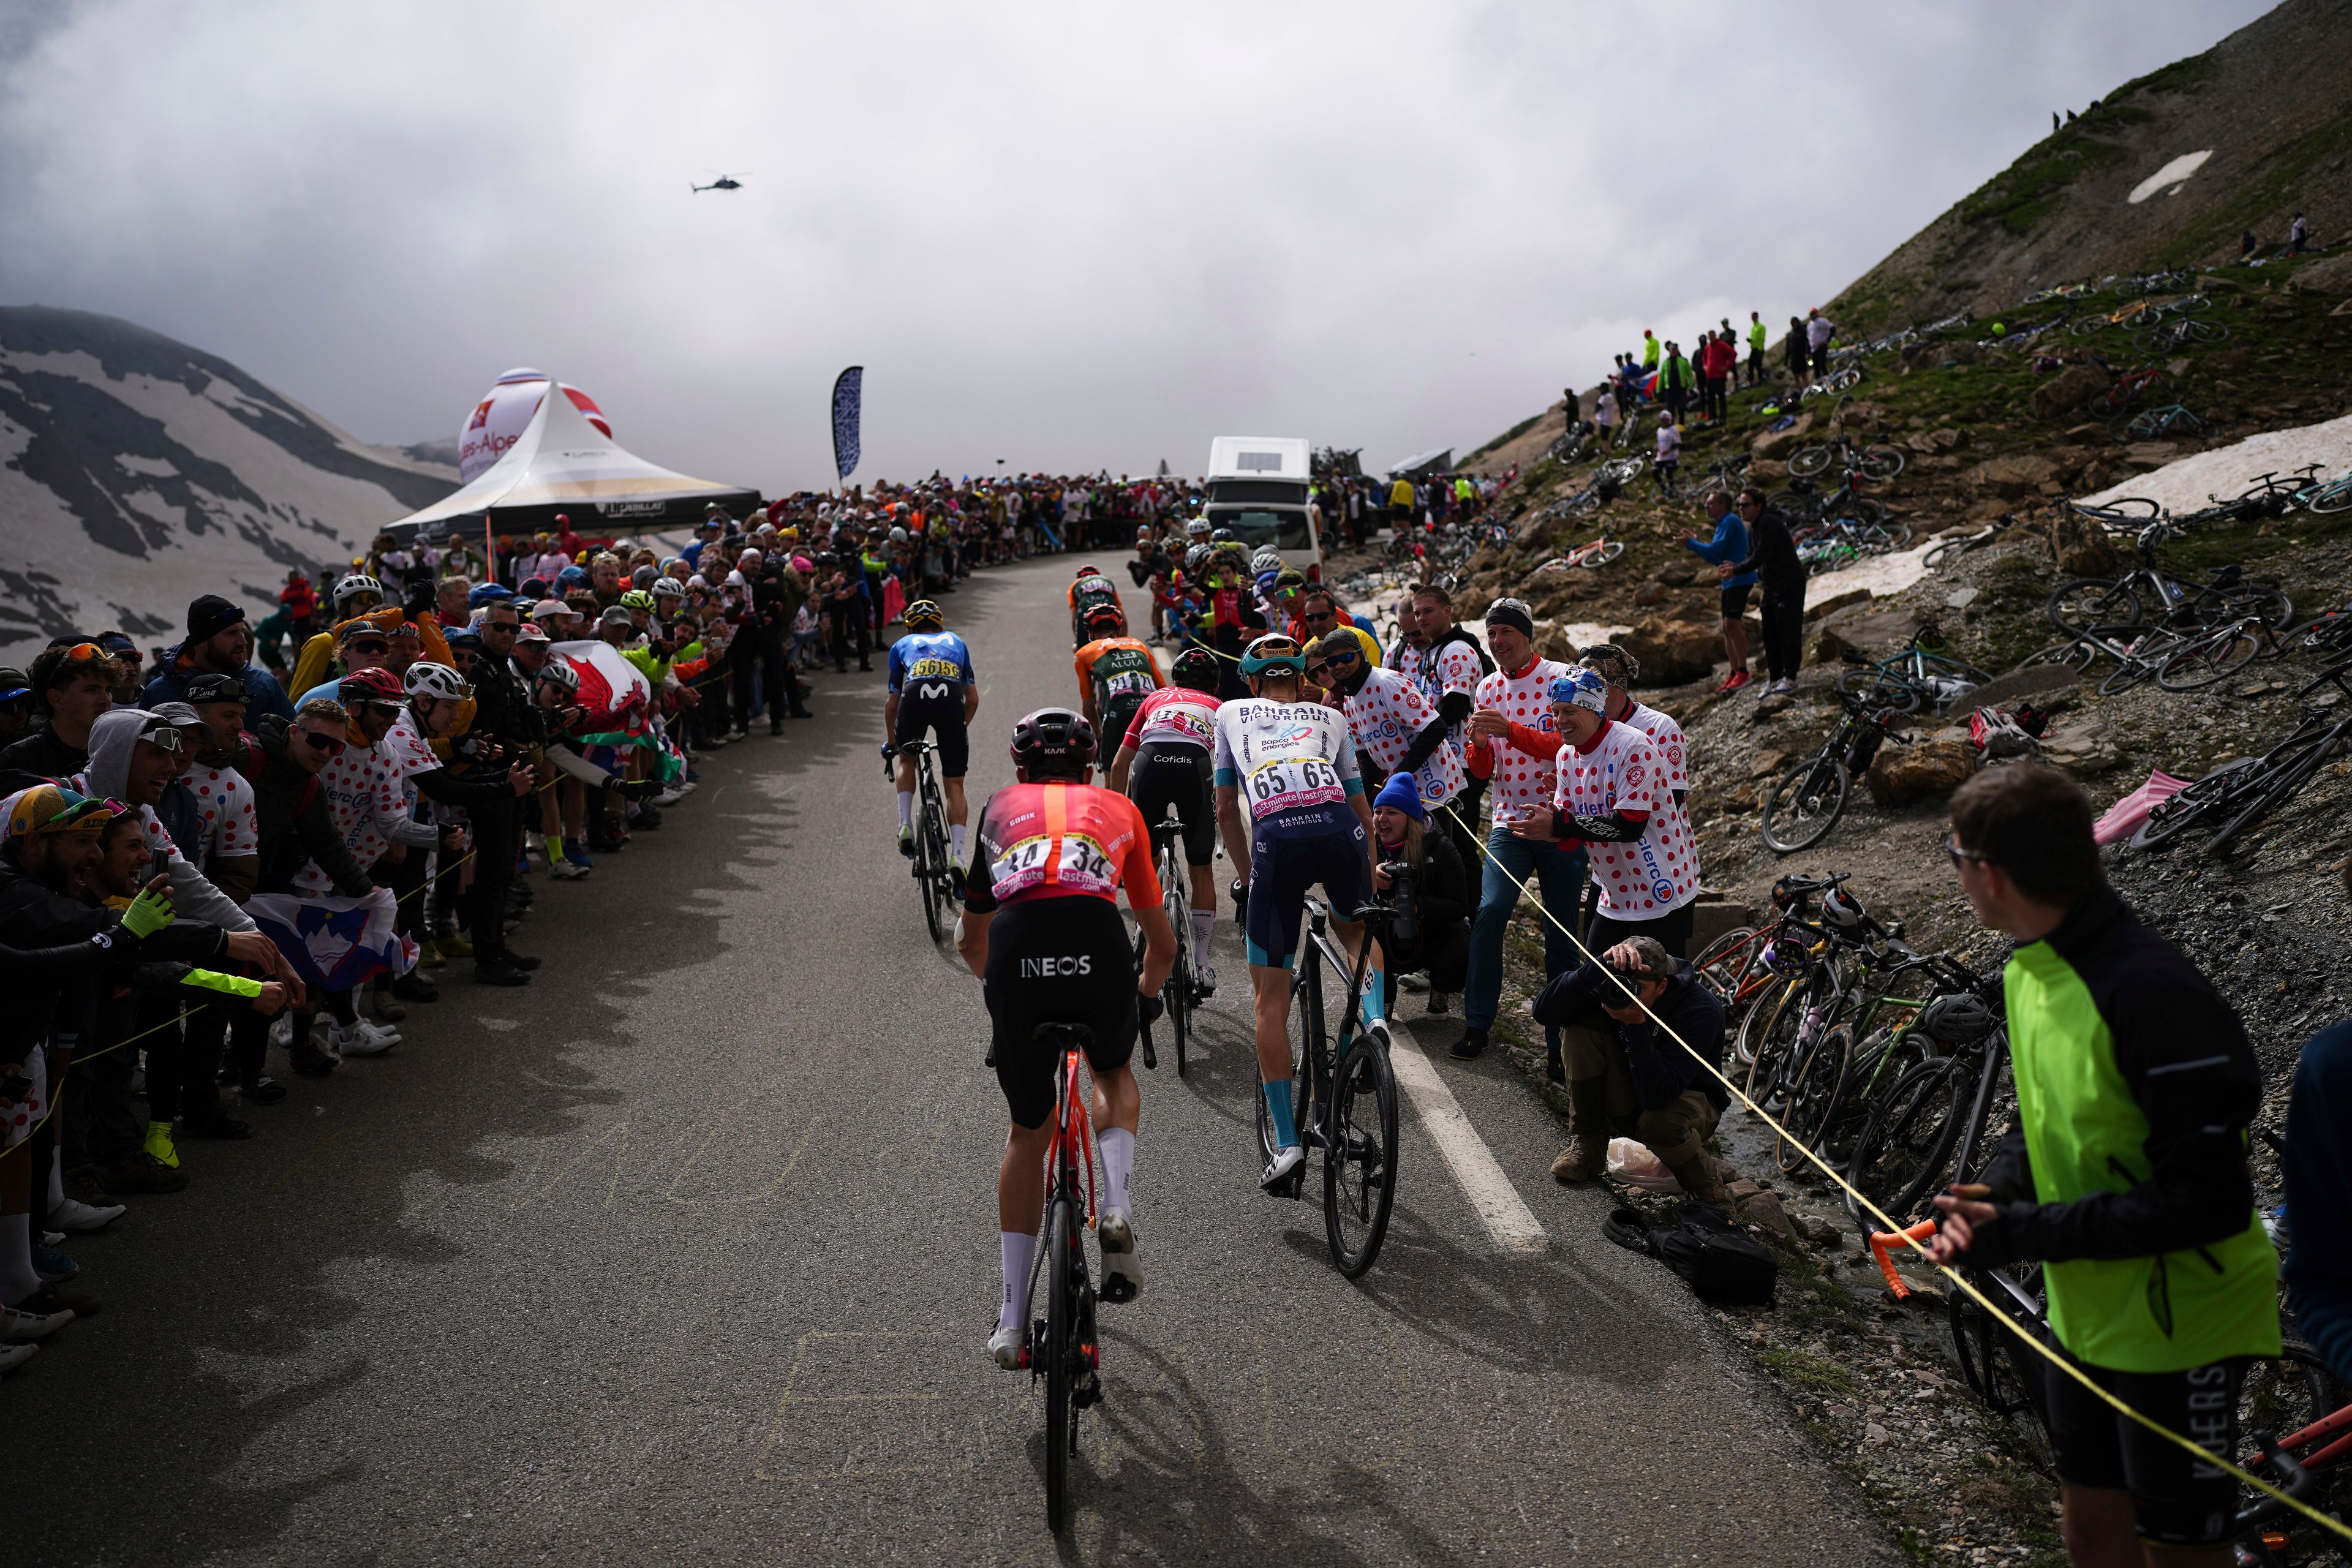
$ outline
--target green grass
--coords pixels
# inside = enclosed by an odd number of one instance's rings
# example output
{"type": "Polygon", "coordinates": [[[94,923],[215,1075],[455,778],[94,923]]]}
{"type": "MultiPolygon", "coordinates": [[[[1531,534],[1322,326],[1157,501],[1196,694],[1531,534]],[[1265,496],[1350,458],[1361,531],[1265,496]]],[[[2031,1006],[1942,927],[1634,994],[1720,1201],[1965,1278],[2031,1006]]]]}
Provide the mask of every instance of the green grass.
{"type": "Polygon", "coordinates": [[[2284,147],[2273,150],[2231,184],[2230,197],[2189,224],[2153,254],[2154,265],[2186,266],[2217,254],[2235,255],[2238,234],[2288,206],[2317,179],[2333,178],[2317,172],[2352,149],[2352,105],[2341,113],[2284,147]]]}
{"type": "Polygon", "coordinates": [[[1758,1360],[1780,1380],[1827,1396],[1847,1399],[1858,1398],[1863,1391],[1860,1380],[1849,1370],[1839,1363],[1804,1351],[1771,1347],[1759,1352],[1758,1360]]]}

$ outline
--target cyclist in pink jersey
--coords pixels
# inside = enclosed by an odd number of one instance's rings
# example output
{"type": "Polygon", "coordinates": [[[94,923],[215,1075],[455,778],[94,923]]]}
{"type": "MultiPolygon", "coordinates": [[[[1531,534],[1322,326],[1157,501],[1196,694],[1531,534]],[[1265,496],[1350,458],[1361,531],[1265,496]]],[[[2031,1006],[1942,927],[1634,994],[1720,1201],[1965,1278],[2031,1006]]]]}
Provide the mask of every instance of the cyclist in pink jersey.
{"type": "Polygon", "coordinates": [[[1217,909],[1213,868],[1217,832],[1213,782],[1213,756],[1222,661],[1211,650],[1195,645],[1180,654],[1171,667],[1171,684],[1148,694],[1137,709],[1109,769],[1108,784],[1135,802],[1147,825],[1159,823],[1172,807],[1181,824],[1188,871],[1195,984],[1203,996],[1213,994],[1217,978],[1208,958],[1217,909]]]}

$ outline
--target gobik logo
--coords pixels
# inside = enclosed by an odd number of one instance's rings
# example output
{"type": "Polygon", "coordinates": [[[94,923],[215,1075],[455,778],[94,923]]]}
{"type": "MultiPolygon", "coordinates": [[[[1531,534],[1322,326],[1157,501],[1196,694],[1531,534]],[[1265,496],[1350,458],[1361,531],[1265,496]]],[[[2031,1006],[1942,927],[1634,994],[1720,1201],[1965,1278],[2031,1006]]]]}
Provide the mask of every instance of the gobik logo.
{"type": "Polygon", "coordinates": [[[1071,956],[1024,957],[1020,961],[1022,978],[1039,977],[1051,978],[1084,975],[1091,973],[1091,954],[1071,956]]]}

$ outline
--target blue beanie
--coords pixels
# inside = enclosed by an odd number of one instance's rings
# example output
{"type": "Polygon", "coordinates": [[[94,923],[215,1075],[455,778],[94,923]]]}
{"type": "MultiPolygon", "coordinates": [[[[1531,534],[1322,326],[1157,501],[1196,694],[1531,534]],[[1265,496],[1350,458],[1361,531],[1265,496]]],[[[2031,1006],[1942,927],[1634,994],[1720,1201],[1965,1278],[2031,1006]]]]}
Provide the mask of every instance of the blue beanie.
{"type": "Polygon", "coordinates": [[[1418,794],[1414,779],[1410,773],[1399,772],[1392,774],[1377,795],[1373,803],[1375,806],[1387,806],[1399,810],[1418,822],[1426,822],[1426,812],[1418,794]]]}

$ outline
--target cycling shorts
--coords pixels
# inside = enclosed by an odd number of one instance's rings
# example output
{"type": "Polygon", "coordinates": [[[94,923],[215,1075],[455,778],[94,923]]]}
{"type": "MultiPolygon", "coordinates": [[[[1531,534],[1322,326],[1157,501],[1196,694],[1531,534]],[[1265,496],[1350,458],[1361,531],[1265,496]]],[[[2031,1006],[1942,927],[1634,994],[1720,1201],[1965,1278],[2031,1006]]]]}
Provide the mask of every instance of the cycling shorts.
{"type": "MultiPolygon", "coordinates": [[[[2231,1476],[2120,1415],[2071,1378],[2052,1370],[2042,1380],[2060,1479],[2079,1487],[2127,1490],[2132,1500],[2137,1532],[2143,1540],[2168,1545],[2214,1545],[2229,1540],[2239,1488],[2231,1476]]],[[[2153,1373],[2123,1373],[2077,1363],[2095,1383],[2164,1426],[2211,1453],[2231,1458],[2239,1451],[2238,1405],[2246,1360],[2231,1358],[2185,1371],[2153,1373]]]]}
{"type": "Polygon", "coordinates": [[[1087,1060],[1097,1074],[1124,1066],[1130,1058],[1139,1026],[1137,973],[1133,946],[1117,906],[1107,900],[1086,895],[1064,895],[1004,905],[990,920],[983,994],[990,1013],[996,1074],[1013,1121],[1026,1129],[1041,1126],[1052,1113],[1055,1052],[1034,1039],[1039,1024],[1083,1024],[1094,1032],[1087,1060]]]}
{"type": "Polygon", "coordinates": [[[1372,890],[1365,835],[1360,823],[1352,822],[1339,831],[1308,837],[1278,839],[1261,836],[1254,839],[1245,921],[1248,963],[1289,969],[1298,943],[1307,890],[1319,882],[1335,914],[1344,920],[1370,899],[1372,890]]]}
{"type": "Polygon", "coordinates": [[[1193,867],[1206,867],[1213,862],[1216,838],[1212,757],[1207,748],[1176,743],[1155,743],[1142,748],[1130,766],[1127,794],[1139,809],[1148,827],[1160,824],[1171,804],[1183,826],[1182,838],[1186,863],[1193,867]]]}
{"type": "Polygon", "coordinates": [[[927,729],[938,743],[940,771],[942,778],[962,778],[968,772],[970,747],[964,716],[963,686],[953,685],[948,696],[925,700],[910,695],[901,697],[892,740],[895,746],[923,736],[927,729]]]}

